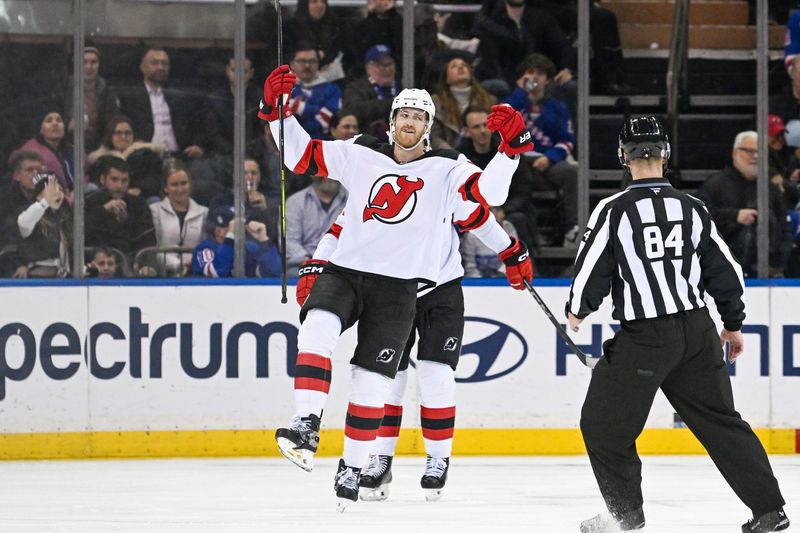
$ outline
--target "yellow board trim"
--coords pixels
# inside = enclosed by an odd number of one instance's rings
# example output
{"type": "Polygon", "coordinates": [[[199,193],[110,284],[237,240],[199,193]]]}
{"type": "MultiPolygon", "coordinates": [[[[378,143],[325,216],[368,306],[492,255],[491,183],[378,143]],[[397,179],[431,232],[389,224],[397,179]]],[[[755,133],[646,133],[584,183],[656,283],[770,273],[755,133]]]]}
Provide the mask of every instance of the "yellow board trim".
{"type": "MultiPolygon", "coordinates": [[[[58,433],[0,434],[0,459],[8,460],[29,459],[120,458],[267,456],[279,456],[274,440],[274,430],[201,430],[193,431],[62,432],[58,433]]],[[[456,429],[453,450],[454,455],[574,455],[586,453],[579,429],[456,429]]],[[[688,429],[646,429],[636,442],[640,454],[703,454],[704,449],[688,429]]],[[[768,454],[795,454],[796,429],[755,429],[768,454]]],[[[425,452],[420,429],[403,429],[398,442],[397,455],[421,455],[425,452]]],[[[342,454],[343,430],[322,430],[318,456],[338,456],[342,454]]]]}

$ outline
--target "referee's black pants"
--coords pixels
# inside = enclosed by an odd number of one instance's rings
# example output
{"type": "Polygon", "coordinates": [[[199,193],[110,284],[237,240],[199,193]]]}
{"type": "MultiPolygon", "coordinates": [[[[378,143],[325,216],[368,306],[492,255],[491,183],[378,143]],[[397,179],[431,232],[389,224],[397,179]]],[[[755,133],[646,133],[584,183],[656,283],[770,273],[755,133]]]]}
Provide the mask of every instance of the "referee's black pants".
{"type": "Polygon", "coordinates": [[[582,410],[581,429],[594,474],[609,511],[616,516],[642,507],[641,468],[635,441],[643,429],[656,393],[660,388],[682,419],[702,444],[730,486],[755,516],[780,508],[784,503],[764,448],[750,427],[735,410],[729,375],[724,359],[716,326],[704,308],[657,318],[624,322],[615,337],[604,344],[604,355],[594,370],[582,410]]]}

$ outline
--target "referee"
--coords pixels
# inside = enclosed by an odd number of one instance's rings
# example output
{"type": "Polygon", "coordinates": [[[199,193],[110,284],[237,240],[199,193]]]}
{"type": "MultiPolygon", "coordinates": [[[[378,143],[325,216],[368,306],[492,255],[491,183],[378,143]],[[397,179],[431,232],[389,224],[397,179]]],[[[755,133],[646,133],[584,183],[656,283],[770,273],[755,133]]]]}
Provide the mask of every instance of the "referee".
{"type": "Polygon", "coordinates": [[[782,507],[785,503],[761,443],[735,410],[729,376],[720,343],[729,343],[731,363],[743,352],[744,286],[740,267],[717,232],[708,211],[700,201],[671,187],[662,174],[670,153],[667,136],[658,120],[651,116],[628,118],[620,134],[618,156],[623,167],[630,171],[633,180],[628,188],[600,202],[591,216],[579,250],[567,310],[570,326],[575,332],[583,319],[598,308],[610,289],[613,300],[613,317],[622,323],[617,335],[604,343],[604,355],[594,370],[581,413],[581,429],[594,474],[609,511],[581,523],[582,533],[642,529],[645,523],[641,485],[641,463],[634,444],[644,426],[655,395],[659,388],[704,447],[734,492],[751,509],[754,518],[742,526],[743,533],[782,531],[790,525],[782,507]],[[706,293],[713,297],[725,325],[719,335],[704,303],[706,293]]]}

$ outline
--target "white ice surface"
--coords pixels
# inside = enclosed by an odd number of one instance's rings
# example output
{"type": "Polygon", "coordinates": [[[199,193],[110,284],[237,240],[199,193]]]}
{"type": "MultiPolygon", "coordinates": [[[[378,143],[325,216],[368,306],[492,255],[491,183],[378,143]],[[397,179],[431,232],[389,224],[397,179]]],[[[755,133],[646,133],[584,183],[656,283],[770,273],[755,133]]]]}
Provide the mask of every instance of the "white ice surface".
{"type": "MultiPolygon", "coordinates": [[[[602,503],[586,457],[455,457],[448,482],[442,501],[427,504],[418,483],[425,460],[419,457],[398,458],[393,468],[394,480],[388,502],[355,502],[343,515],[335,512],[336,501],[332,490],[335,460],[318,458],[314,472],[306,473],[282,459],[205,459],[0,462],[0,532],[278,532],[282,533],[367,532],[439,533],[448,532],[576,532],[580,521],[601,511],[602,503]]],[[[647,533],[733,533],[750,516],[706,456],[646,456],[642,458],[647,533]]],[[[788,516],[800,525],[800,455],[770,457],[786,501],[788,516]]]]}

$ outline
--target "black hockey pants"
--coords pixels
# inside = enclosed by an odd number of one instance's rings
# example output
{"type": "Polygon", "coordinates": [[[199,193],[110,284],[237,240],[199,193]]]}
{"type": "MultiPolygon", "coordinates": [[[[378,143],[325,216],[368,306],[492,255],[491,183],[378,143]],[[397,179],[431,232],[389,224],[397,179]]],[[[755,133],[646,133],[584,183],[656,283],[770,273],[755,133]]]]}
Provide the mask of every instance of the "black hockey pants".
{"type": "Polygon", "coordinates": [[[730,379],[714,324],[706,308],[650,319],[624,322],[615,337],[604,344],[604,356],[594,370],[582,410],[581,429],[593,470],[609,511],[615,516],[639,508],[643,502],[641,488],[641,463],[637,453],[635,441],[643,429],[656,392],[660,388],[685,423],[703,445],[730,486],[755,516],[782,507],[784,502],[763,447],[750,427],[734,409],[730,379]]]}

